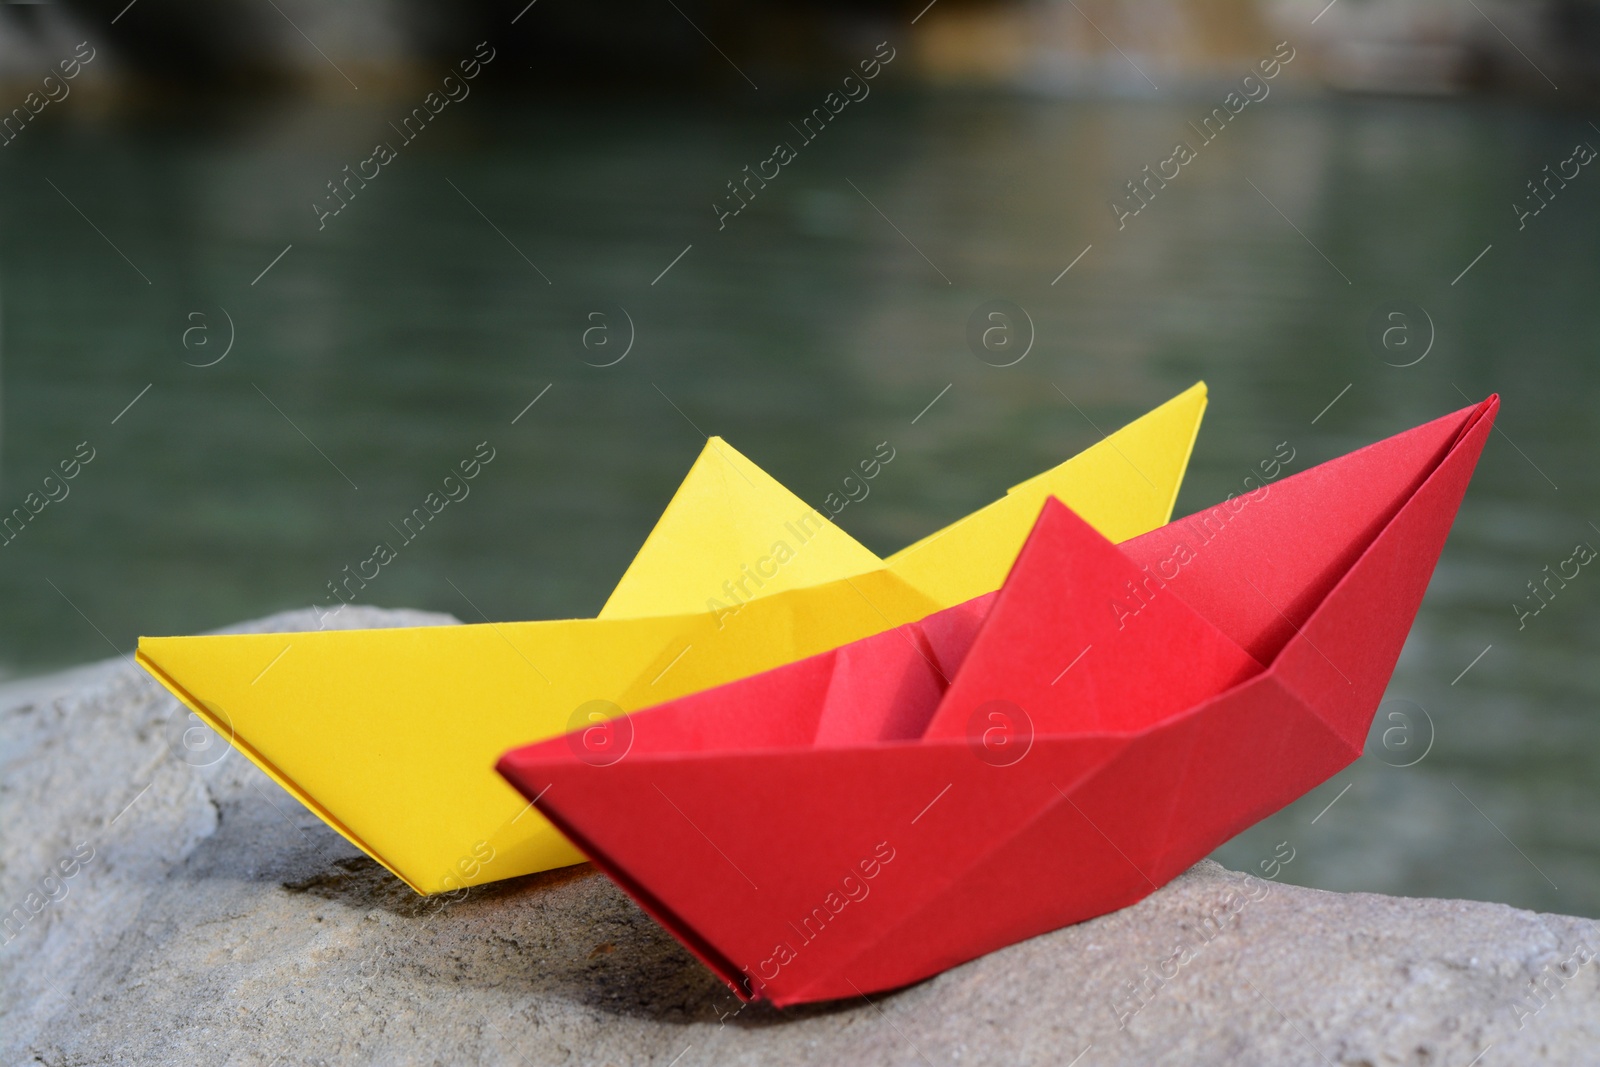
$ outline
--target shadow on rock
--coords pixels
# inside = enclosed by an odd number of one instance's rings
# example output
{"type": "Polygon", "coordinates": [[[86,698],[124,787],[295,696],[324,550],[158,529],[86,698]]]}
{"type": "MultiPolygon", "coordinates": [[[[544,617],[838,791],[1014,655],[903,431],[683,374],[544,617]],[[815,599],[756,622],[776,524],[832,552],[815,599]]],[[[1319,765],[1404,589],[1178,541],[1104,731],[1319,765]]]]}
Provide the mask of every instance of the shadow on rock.
{"type": "Polygon", "coordinates": [[[465,950],[475,959],[455,980],[517,990],[528,998],[558,997],[610,1014],[678,1025],[719,1023],[738,1028],[771,1027],[816,1017],[872,1009],[860,1001],[838,1001],[780,1009],[766,1003],[742,1003],[723,982],[591,865],[581,864],[470,888],[457,894],[420,898],[380,865],[363,855],[338,859],[319,872],[281,884],[287,892],[320,898],[358,912],[380,909],[398,923],[407,946],[395,965],[429,969],[431,947],[457,961],[465,950]]]}

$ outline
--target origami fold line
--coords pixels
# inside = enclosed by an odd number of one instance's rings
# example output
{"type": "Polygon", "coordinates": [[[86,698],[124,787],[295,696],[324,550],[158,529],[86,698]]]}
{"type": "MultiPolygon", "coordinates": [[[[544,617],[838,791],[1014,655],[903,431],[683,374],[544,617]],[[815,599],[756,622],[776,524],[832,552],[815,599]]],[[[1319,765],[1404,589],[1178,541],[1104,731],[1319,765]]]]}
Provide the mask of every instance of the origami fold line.
{"type": "Polygon", "coordinates": [[[1220,843],[1316,786],[1357,758],[1499,406],[1497,396],[1116,546],[1058,501],[1047,502],[1002,589],[887,632],[631,715],[631,748],[621,759],[587,759],[581,734],[508,751],[497,767],[542,813],[741,996],[786,1004],[853,996],[902,986],[1021,939],[1132,904],[1189,867],[1220,843]]]}

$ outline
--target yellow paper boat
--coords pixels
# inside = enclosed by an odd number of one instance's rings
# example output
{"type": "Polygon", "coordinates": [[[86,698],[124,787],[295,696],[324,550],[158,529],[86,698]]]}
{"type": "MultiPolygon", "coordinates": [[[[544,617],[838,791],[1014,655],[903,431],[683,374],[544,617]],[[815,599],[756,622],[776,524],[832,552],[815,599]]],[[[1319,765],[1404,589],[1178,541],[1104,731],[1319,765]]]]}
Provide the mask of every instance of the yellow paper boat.
{"type": "Polygon", "coordinates": [[[504,750],[593,724],[605,731],[607,719],[797,660],[913,620],[998,588],[1048,495],[1061,499],[1114,542],[1131,538],[1168,522],[1206,402],[1200,383],[1062,464],[1013,488],[1004,497],[882,561],[718,438],[711,438],[598,618],[346,631],[141,638],[136,659],[161,683],[327,823],[421,894],[429,894],[580,862],[584,857],[492,770],[504,750]]]}

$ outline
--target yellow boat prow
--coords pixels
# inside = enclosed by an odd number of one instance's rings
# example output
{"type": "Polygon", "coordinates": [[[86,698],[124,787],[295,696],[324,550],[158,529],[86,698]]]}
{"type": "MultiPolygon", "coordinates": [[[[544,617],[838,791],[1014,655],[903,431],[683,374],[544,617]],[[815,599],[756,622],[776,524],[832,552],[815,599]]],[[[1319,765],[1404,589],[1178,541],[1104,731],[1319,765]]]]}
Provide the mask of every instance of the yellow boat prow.
{"type": "MultiPolygon", "coordinates": [[[[1167,523],[1206,403],[1204,384],[1194,387],[1050,471],[1015,486],[1004,498],[882,561],[719,439],[710,441],[599,618],[432,627],[140,639],[137,660],[161,683],[326,822],[420,893],[434,893],[579,862],[582,855],[492,770],[505,750],[755,673],[882,631],[998,588],[1047,496],[1057,496],[1117,542],[1167,523]]],[[[612,758],[605,746],[626,744],[627,729],[603,725],[595,758],[612,758]]]]}

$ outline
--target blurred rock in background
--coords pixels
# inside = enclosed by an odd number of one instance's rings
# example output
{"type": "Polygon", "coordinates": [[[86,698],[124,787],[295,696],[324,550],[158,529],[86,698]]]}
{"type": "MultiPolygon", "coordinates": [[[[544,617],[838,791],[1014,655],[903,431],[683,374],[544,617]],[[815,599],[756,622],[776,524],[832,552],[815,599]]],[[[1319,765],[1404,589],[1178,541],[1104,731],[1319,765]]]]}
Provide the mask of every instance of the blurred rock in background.
{"type": "Polygon", "coordinates": [[[122,0],[47,0],[0,6],[0,84],[24,86],[38,79],[79,41],[89,39],[107,55],[94,72],[97,84],[112,77],[124,97],[155,89],[384,91],[415,85],[486,39],[513,59],[499,77],[601,91],[643,83],[718,87],[742,77],[774,90],[833,79],[881,39],[907,41],[917,77],[929,84],[997,87],[1053,94],[1144,95],[1231,82],[1280,39],[1307,56],[1300,79],[1338,91],[1428,95],[1485,89],[1592,97],[1600,86],[1600,0],[1034,0],[834,3],[811,0],[755,5],[703,0],[678,5],[620,0],[601,5],[479,0],[440,6],[412,0],[353,0],[335,5],[300,0],[227,7],[188,0],[159,3],[122,0]]]}
{"type": "Polygon", "coordinates": [[[1313,82],[1334,90],[1392,93],[1448,93],[1479,89],[1549,92],[1563,80],[1591,93],[1595,86],[1594,42],[1600,38],[1600,5],[1586,0],[1532,2],[1427,0],[1047,0],[996,4],[941,1],[918,20],[917,49],[923,75],[935,81],[1021,86],[1049,92],[1150,94],[1160,88],[1191,88],[1236,79],[1277,41],[1287,40],[1306,56],[1313,82]]]}

